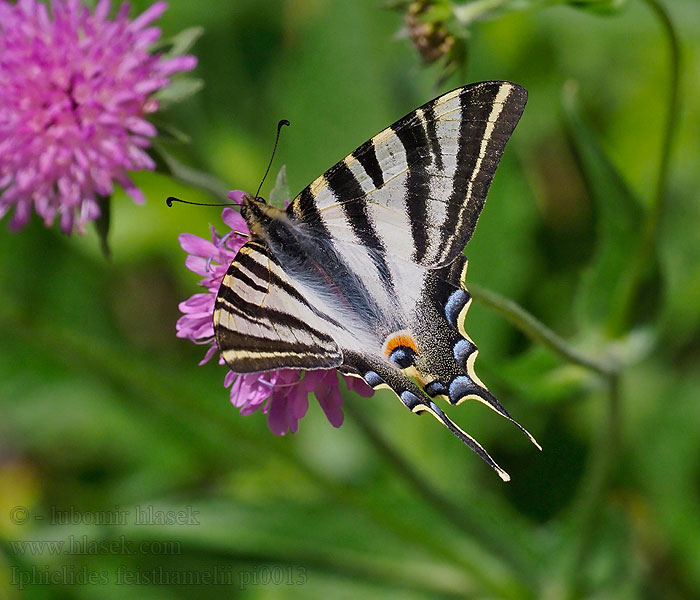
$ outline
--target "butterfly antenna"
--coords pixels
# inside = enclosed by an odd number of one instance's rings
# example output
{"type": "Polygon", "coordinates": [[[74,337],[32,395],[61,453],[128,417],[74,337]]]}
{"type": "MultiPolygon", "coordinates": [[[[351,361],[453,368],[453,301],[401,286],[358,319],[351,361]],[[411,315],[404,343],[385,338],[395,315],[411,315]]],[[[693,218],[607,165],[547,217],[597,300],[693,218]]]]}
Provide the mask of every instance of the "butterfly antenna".
{"type": "Polygon", "coordinates": [[[255,197],[257,199],[259,193],[272,165],[275,154],[280,136],[281,130],[283,126],[290,126],[290,122],[285,119],[278,121],[276,137],[274,144],[272,153],[267,168],[258,188],[256,192],[255,197]]]}
{"type": "Polygon", "coordinates": [[[173,196],[169,196],[166,200],[167,207],[172,207],[173,203],[174,202],[193,205],[198,206],[211,206],[215,207],[232,206],[240,208],[240,204],[235,202],[229,203],[201,203],[183,200],[173,196]]]}

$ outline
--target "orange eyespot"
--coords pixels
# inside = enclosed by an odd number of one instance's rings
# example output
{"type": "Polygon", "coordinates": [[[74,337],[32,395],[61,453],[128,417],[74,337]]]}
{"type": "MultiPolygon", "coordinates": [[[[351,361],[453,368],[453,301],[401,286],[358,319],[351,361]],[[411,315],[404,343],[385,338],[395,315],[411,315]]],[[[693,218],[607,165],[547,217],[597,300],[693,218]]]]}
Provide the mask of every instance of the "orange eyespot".
{"type": "Polygon", "coordinates": [[[388,338],[384,346],[384,353],[388,358],[397,347],[406,347],[412,349],[417,355],[418,351],[416,342],[411,336],[404,332],[400,332],[388,338]]]}

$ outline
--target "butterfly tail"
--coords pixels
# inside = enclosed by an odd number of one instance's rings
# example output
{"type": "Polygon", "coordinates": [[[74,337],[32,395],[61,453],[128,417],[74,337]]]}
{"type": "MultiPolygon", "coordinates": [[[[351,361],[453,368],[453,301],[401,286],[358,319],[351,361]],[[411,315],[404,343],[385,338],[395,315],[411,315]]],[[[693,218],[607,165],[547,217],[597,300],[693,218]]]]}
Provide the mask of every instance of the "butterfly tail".
{"type": "Polygon", "coordinates": [[[458,426],[428,397],[421,390],[407,375],[385,362],[353,353],[346,353],[342,370],[355,372],[363,377],[367,384],[376,389],[386,387],[392,390],[409,410],[417,414],[428,412],[449,430],[492,468],[496,471],[503,481],[509,481],[510,477],[477,441],[458,426]]]}
{"type": "MultiPolygon", "coordinates": [[[[541,446],[530,432],[514,419],[500,402],[489,390],[484,387],[474,385],[473,390],[467,395],[460,398],[452,404],[456,404],[466,399],[474,399],[484,404],[503,417],[512,423],[525,434],[531,442],[538,450],[542,450],[541,446]]],[[[475,383],[470,380],[470,383],[475,383]]],[[[468,377],[463,378],[468,379],[468,377]]]]}

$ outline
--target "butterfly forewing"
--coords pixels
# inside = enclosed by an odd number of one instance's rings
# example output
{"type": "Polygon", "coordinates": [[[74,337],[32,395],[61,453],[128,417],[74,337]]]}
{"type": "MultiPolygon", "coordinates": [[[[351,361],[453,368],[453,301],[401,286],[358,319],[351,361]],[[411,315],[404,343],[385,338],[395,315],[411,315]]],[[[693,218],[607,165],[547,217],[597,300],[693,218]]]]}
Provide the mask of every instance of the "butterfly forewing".
{"type": "Polygon", "coordinates": [[[506,143],[523,111],[527,98],[525,88],[506,82],[482,82],[453,90],[415,110],[369,140],[303,190],[288,209],[288,213],[338,240],[365,245],[427,267],[436,267],[451,263],[461,251],[472,235],[494,173],[506,143]]]}

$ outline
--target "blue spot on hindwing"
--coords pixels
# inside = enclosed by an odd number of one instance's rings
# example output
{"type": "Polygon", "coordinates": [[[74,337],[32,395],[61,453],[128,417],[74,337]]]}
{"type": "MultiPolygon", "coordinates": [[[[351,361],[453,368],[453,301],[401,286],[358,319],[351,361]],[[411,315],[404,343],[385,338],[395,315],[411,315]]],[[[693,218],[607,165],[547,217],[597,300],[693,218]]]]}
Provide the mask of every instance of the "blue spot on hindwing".
{"type": "Polygon", "coordinates": [[[402,401],[409,409],[413,411],[415,407],[422,404],[420,398],[413,393],[406,390],[401,393],[400,397],[402,401]]]}
{"type": "Polygon", "coordinates": [[[451,381],[449,388],[449,397],[451,402],[455,403],[465,396],[478,393],[478,387],[468,376],[458,376],[451,381]]]}
{"type": "Polygon", "coordinates": [[[364,378],[367,384],[374,388],[384,383],[384,381],[376,372],[372,371],[368,371],[364,376],[364,378]]]}
{"type": "Polygon", "coordinates": [[[461,311],[470,298],[470,296],[466,290],[458,289],[453,292],[449,297],[445,305],[445,316],[449,324],[456,329],[458,328],[457,320],[461,311]]]}
{"type": "Polygon", "coordinates": [[[439,381],[435,380],[425,385],[424,389],[427,394],[431,397],[439,395],[447,395],[448,391],[446,387],[439,381]]]}
{"type": "Polygon", "coordinates": [[[454,357],[458,364],[464,369],[468,358],[476,349],[475,345],[469,341],[465,339],[461,339],[453,346],[453,351],[454,357]]]}

